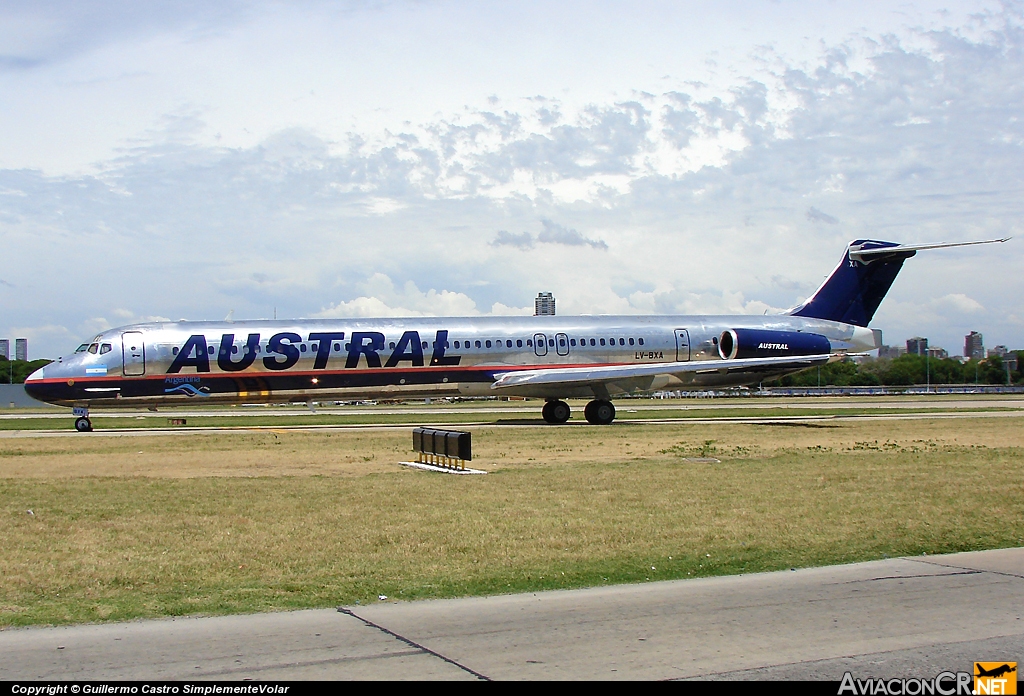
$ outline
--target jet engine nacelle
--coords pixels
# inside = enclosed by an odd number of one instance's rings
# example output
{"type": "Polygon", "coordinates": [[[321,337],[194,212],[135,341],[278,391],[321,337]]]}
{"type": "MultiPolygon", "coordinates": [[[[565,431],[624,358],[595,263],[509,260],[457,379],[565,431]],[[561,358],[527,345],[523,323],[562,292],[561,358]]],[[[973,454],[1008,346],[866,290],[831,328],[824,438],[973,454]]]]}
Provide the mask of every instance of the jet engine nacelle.
{"type": "Polygon", "coordinates": [[[821,355],[830,353],[830,342],[825,336],[811,333],[750,329],[731,329],[723,332],[719,338],[718,349],[720,356],[724,359],[739,359],[786,356],[821,355]]]}

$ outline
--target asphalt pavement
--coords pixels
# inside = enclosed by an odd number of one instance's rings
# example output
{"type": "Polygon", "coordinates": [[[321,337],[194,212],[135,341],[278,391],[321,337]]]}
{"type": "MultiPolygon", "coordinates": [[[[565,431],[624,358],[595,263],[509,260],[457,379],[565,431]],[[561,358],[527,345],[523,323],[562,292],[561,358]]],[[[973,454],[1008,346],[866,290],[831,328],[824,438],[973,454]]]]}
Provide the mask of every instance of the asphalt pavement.
{"type": "Polygon", "coordinates": [[[254,615],[175,619],[0,631],[0,680],[113,680],[490,679],[513,680],[544,679],[840,679],[847,670],[858,678],[933,677],[942,671],[971,671],[973,661],[1020,661],[1024,654],[1024,547],[951,555],[896,558],[858,564],[768,573],[479,598],[393,603],[254,615]]]}

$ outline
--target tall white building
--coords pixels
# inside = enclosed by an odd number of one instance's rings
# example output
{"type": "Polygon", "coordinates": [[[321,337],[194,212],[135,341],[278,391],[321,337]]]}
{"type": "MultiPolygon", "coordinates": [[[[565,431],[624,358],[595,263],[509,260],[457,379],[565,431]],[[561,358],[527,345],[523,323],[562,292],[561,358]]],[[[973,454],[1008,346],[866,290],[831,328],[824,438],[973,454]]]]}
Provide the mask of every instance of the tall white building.
{"type": "Polygon", "coordinates": [[[548,292],[540,292],[535,299],[535,316],[555,316],[555,299],[552,293],[548,292]]]}

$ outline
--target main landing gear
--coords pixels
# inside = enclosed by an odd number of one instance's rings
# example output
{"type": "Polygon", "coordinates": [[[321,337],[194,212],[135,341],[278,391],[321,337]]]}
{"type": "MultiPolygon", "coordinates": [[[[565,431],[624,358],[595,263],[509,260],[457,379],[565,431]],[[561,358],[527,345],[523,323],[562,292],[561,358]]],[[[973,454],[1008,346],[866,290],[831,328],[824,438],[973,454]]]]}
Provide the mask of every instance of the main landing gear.
{"type": "Polygon", "coordinates": [[[597,425],[606,425],[611,423],[615,417],[615,410],[614,406],[610,401],[598,399],[589,402],[585,408],[584,413],[586,419],[589,423],[597,425]]]}
{"type": "Polygon", "coordinates": [[[542,414],[545,421],[551,424],[561,424],[566,422],[570,416],[570,408],[568,404],[560,400],[547,401],[543,407],[542,414]]]}
{"type": "MultiPolygon", "coordinates": [[[[615,417],[615,407],[609,400],[597,399],[588,403],[584,411],[585,418],[590,423],[596,425],[606,425],[612,423],[615,417]]],[[[554,400],[545,402],[542,413],[545,421],[552,424],[563,424],[570,418],[570,406],[562,400],[554,400]]]]}
{"type": "Polygon", "coordinates": [[[91,421],[88,416],[88,409],[86,408],[77,407],[73,409],[73,414],[77,417],[75,421],[75,429],[79,432],[91,432],[93,429],[91,421]]]}

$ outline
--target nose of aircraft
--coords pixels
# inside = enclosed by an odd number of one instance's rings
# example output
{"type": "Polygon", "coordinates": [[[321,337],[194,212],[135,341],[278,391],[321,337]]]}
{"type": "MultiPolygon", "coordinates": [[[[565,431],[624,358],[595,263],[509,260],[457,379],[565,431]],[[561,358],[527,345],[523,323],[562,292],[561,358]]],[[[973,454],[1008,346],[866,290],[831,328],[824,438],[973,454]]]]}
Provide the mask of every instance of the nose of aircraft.
{"type": "Polygon", "coordinates": [[[24,386],[26,392],[29,396],[38,400],[43,401],[42,394],[40,388],[40,382],[45,376],[46,367],[42,367],[27,376],[24,386]]]}

